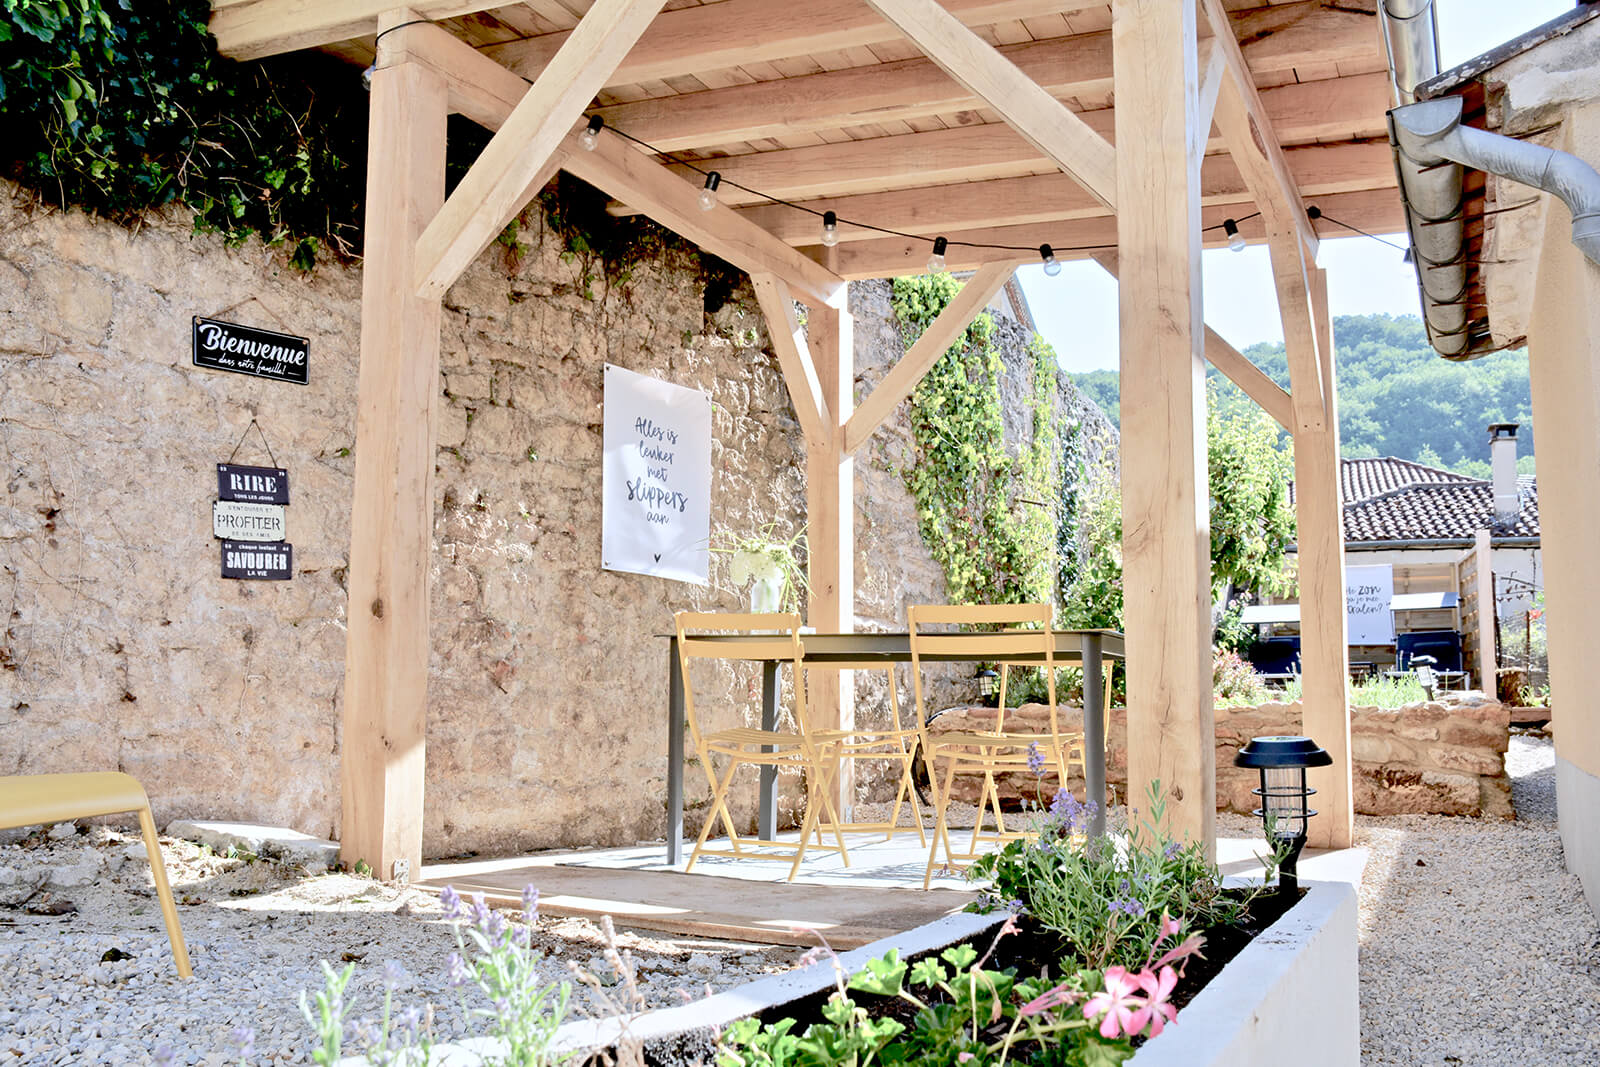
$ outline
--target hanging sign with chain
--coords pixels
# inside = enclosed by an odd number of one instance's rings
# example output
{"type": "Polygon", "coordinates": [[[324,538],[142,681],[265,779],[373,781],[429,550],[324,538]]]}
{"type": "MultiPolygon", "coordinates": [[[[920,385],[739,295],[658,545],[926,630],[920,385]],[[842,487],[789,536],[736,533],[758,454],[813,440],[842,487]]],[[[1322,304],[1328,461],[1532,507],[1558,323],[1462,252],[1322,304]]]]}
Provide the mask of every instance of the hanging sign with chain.
{"type": "Polygon", "coordinates": [[[292,576],[292,546],[286,542],[286,506],[290,501],[287,469],[236,464],[232,462],[252,427],[259,433],[269,461],[276,463],[260,425],[253,419],[227,462],[217,464],[218,500],[213,502],[213,535],[221,541],[221,577],[251,580],[289,580],[292,576]]]}
{"type": "Polygon", "coordinates": [[[195,316],[193,320],[192,362],[194,366],[304,384],[309,382],[309,338],[195,316]]]}

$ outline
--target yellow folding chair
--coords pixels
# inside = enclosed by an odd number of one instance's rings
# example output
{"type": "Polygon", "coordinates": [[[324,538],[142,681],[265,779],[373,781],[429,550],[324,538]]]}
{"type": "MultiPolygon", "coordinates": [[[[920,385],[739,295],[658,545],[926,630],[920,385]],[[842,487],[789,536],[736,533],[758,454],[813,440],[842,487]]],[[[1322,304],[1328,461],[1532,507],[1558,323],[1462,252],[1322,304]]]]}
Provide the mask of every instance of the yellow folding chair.
{"type": "Polygon", "coordinates": [[[755,859],[787,858],[793,850],[789,881],[795,878],[808,847],[838,852],[848,867],[848,853],[829,788],[838,772],[837,752],[808,733],[799,616],[795,614],[732,614],[679,612],[675,617],[687,723],[700,761],[712,789],[711,807],[685,870],[690,872],[702,854],[755,859]],[[695,659],[774,660],[791,664],[793,681],[795,733],[743,727],[708,732],[702,729],[694,698],[689,664],[695,659]],[[795,843],[741,836],[726,801],[734,774],[743,766],[789,768],[805,774],[807,800],[799,840],[795,843]],[[713,825],[720,820],[728,833],[729,849],[706,848],[713,825]],[[821,808],[836,843],[824,843],[821,808]],[[714,771],[713,756],[721,757],[727,766],[720,777],[714,771]],[[809,845],[814,832],[818,843],[809,845]],[[740,637],[736,645],[727,638],[740,637]]]}
{"type": "Polygon", "coordinates": [[[999,844],[1030,835],[1028,830],[1006,828],[995,780],[997,774],[1028,770],[1030,759],[1041,759],[1065,782],[1068,746],[1075,738],[1082,759],[1082,735],[1062,734],[1057,713],[1054,640],[1050,627],[1053,607],[1047,604],[1010,605],[912,606],[908,609],[910,644],[918,722],[925,725],[928,720],[922,681],[923,655],[958,654],[999,664],[1002,696],[993,730],[923,736],[936,810],[935,828],[923,886],[928,888],[942,847],[947,867],[958,867],[982,854],[983,844],[999,844]],[[1007,669],[1022,663],[1042,668],[1046,680],[1049,733],[1006,729],[1003,693],[1007,669]],[[982,785],[969,848],[957,853],[950,841],[947,815],[955,774],[982,774],[982,785]],[[980,638],[928,630],[936,626],[1001,627],[1000,632],[982,634],[980,638]],[[993,815],[994,831],[984,830],[987,814],[993,815]]]}
{"type": "MultiPolygon", "coordinates": [[[[869,729],[813,731],[812,738],[827,747],[838,760],[897,762],[900,766],[896,796],[888,820],[879,822],[845,822],[841,827],[844,831],[883,833],[887,842],[898,832],[915,831],[924,847],[928,842],[924,828],[921,803],[915,787],[913,772],[923,733],[920,725],[904,726],[900,713],[895,670],[892,664],[888,669],[888,700],[891,717],[891,728],[882,730],[869,729]],[[907,806],[911,809],[912,824],[904,827],[900,822],[901,810],[907,806]]],[[[830,664],[830,669],[881,669],[880,663],[830,664]]]]}

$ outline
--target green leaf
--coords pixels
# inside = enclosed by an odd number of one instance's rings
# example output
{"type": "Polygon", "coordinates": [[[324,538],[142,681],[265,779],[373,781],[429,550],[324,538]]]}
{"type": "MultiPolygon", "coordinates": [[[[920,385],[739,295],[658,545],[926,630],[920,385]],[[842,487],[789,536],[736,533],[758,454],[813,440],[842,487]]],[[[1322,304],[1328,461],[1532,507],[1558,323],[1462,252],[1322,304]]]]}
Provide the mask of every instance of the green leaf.
{"type": "Polygon", "coordinates": [[[900,960],[897,950],[891,949],[883,958],[867,961],[866,969],[851,978],[848,988],[875,995],[894,996],[900,992],[907,969],[906,963],[900,960]]]}

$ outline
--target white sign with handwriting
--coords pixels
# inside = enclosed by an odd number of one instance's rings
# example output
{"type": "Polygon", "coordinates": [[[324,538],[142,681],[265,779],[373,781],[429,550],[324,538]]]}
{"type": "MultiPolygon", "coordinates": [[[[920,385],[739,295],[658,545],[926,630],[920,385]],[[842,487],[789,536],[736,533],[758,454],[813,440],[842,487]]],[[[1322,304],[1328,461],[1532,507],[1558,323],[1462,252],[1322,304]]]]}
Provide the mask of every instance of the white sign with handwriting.
{"type": "Polygon", "coordinates": [[[1345,568],[1348,645],[1392,645],[1396,641],[1391,603],[1393,596],[1393,565],[1374,565],[1350,566],[1345,568]]]}
{"type": "Polygon", "coordinates": [[[602,567],[609,570],[645,574],[703,585],[708,583],[709,560],[711,457],[711,399],[706,393],[672,384],[609,364],[604,367],[602,567]]]}

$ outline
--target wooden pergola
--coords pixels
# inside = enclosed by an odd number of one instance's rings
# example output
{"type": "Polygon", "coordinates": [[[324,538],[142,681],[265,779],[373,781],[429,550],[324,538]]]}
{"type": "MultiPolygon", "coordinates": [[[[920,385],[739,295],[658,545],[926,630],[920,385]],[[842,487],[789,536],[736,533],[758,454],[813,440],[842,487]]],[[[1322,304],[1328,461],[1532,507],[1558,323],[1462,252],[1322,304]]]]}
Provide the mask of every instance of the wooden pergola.
{"type": "MultiPolygon", "coordinates": [[[[1030,252],[963,245],[1053,246],[1059,259],[1092,257],[1121,278],[1122,455],[1131,794],[1158,778],[1167,789],[1173,830],[1210,843],[1214,837],[1214,756],[1203,358],[1212,362],[1295,436],[1306,730],[1335,757],[1312,781],[1320,792],[1313,844],[1348,846],[1352,819],[1335,389],[1325,275],[1314,263],[1320,234],[1402,228],[1384,123],[1391,92],[1373,0],[612,0],[423,0],[403,9],[386,0],[213,0],[212,30],[223,53],[240,59],[321,47],[373,67],[343,751],[343,853],[388,876],[421,863],[434,434],[442,295],[467,266],[560,169],[751,274],[806,441],[812,626],[853,628],[853,457],[1030,252]],[[716,208],[700,210],[701,174],[605,130],[590,151],[577,138],[596,113],[614,130],[766,193],[883,227],[950,240],[949,268],[977,270],[955,301],[869,395],[855,398],[846,280],[922,272],[931,244],[841,225],[837,247],[823,247],[817,218],[725,186],[716,208]],[[1202,323],[1199,250],[1226,242],[1223,220],[1269,248],[1293,384],[1286,392],[1202,323]],[[448,199],[444,187],[445,118],[454,111],[497,132],[448,199]],[[802,330],[795,299],[810,309],[802,330]]],[[[831,725],[853,722],[851,680],[826,674],[812,685],[812,712],[831,725]]]]}

